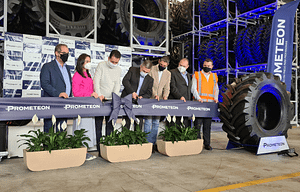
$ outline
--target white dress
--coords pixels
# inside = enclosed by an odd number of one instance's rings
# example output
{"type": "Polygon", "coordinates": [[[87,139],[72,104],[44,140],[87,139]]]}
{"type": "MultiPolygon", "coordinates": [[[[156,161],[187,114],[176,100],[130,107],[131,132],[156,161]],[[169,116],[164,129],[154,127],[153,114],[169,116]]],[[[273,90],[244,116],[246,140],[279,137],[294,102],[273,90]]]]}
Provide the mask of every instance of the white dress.
{"type": "Polygon", "coordinates": [[[88,136],[89,137],[91,141],[86,140],[85,142],[87,142],[89,146],[89,148],[96,146],[97,142],[96,141],[95,122],[95,118],[93,117],[84,117],[86,118],[81,118],[81,121],[79,125],[78,124],[78,118],[74,119],[73,124],[73,133],[76,130],[84,129],[87,130],[86,136],[88,136]]]}

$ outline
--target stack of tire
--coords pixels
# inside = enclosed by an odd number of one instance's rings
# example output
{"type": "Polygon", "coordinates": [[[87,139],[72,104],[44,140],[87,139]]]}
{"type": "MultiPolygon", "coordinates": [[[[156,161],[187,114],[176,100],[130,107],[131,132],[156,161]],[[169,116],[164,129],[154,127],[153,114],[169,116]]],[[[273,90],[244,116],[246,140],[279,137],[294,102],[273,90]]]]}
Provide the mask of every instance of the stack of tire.
{"type": "Polygon", "coordinates": [[[222,89],[223,102],[219,104],[220,110],[220,118],[223,123],[222,129],[226,132],[229,139],[234,142],[242,144],[247,147],[251,148],[258,145],[261,137],[276,136],[280,136],[282,135],[287,137],[287,131],[291,126],[290,121],[292,117],[290,98],[286,90],[286,87],[284,83],[280,82],[279,77],[274,76],[270,73],[259,72],[251,74],[250,75],[235,79],[233,83],[227,85],[222,89]]]}
{"type": "MultiPolygon", "coordinates": [[[[182,34],[186,32],[192,31],[193,27],[193,0],[184,0],[186,1],[175,3],[177,4],[172,4],[170,11],[171,21],[170,26],[173,34],[176,35],[182,34]]],[[[194,12],[195,10],[195,15],[199,15],[199,2],[195,0],[194,12]]],[[[198,26],[199,23],[197,19],[195,19],[195,26],[198,26]]]]}
{"type": "MultiPolygon", "coordinates": [[[[198,46],[197,54],[198,56],[200,67],[201,68],[203,63],[206,58],[209,58],[213,60],[214,62],[214,69],[222,69],[226,67],[226,40],[225,36],[221,36],[217,37],[214,37],[210,39],[202,39],[200,46],[198,46]]],[[[197,70],[199,66],[195,66],[195,67],[197,70]]]]}
{"type": "Polygon", "coordinates": [[[174,42],[173,47],[171,47],[170,54],[170,63],[168,68],[171,70],[172,69],[174,69],[178,67],[178,65],[179,61],[183,58],[182,51],[182,45],[181,43],[177,43],[175,44],[174,42]]]}
{"type": "Polygon", "coordinates": [[[271,3],[276,2],[276,0],[250,0],[252,1],[246,0],[236,0],[235,3],[236,1],[237,8],[241,14],[242,13],[243,13],[254,9],[271,3]]]}
{"type": "Polygon", "coordinates": [[[226,5],[226,1],[222,0],[201,0],[200,5],[199,4],[201,22],[203,25],[207,25],[218,21],[226,18],[226,11],[227,13],[226,5]]]}
{"type": "Polygon", "coordinates": [[[270,38],[271,26],[271,21],[267,21],[255,26],[251,26],[240,30],[236,36],[234,46],[234,50],[237,62],[238,62],[239,66],[242,66],[255,64],[262,63],[266,63],[268,58],[268,54],[270,38]]]}
{"type": "Polygon", "coordinates": [[[187,38],[181,43],[183,44],[176,44],[171,48],[170,57],[170,64],[168,68],[171,69],[177,68],[180,60],[183,58],[187,58],[189,61],[189,65],[190,67],[186,70],[190,73],[192,73],[192,66],[193,60],[192,62],[193,57],[192,56],[194,47],[193,46],[193,41],[190,39],[192,38],[187,38]]]}
{"type": "MultiPolygon", "coordinates": [[[[129,12],[130,0],[97,0],[97,29],[98,43],[112,44],[117,45],[129,45],[129,35],[130,29],[129,12]]],[[[55,2],[50,2],[50,22],[60,34],[74,36],[83,37],[90,33],[94,27],[94,10],[92,9],[78,7],[55,2]]],[[[15,15],[18,11],[18,18],[13,21],[9,26],[9,31],[12,32],[38,35],[45,36],[46,34],[46,0],[8,0],[8,11],[12,11],[11,15],[15,15]]],[[[141,44],[150,45],[159,45],[165,38],[166,23],[157,21],[135,18],[133,28],[135,37],[139,40],[141,44]]],[[[165,0],[136,0],[134,3],[134,14],[136,14],[158,18],[166,18],[166,5],[165,0]]],[[[93,6],[96,1],[92,0],[72,0],[72,2],[82,4],[93,6]]],[[[4,10],[0,5],[0,12],[4,10]]],[[[0,3],[4,1],[0,0],[0,3]]]]}

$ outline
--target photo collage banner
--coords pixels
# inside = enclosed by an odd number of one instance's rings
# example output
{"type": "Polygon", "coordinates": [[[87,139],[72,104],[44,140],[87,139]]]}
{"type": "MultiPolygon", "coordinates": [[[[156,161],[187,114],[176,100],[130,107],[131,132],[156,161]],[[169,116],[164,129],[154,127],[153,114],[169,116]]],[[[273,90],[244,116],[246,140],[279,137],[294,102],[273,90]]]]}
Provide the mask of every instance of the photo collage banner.
{"type": "MultiPolygon", "coordinates": [[[[22,34],[10,33],[5,33],[4,50],[3,91],[3,97],[41,97],[41,90],[39,74],[43,65],[55,59],[54,49],[56,45],[60,43],[65,44],[68,46],[70,54],[67,63],[71,68],[71,74],[75,74],[75,68],[77,60],[81,53],[85,53],[91,56],[92,69],[90,71],[92,78],[93,78],[96,68],[99,62],[106,61],[111,51],[115,49],[120,51],[121,57],[119,64],[122,70],[120,82],[132,65],[132,56],[130,47],[92,43],[85,41],[75,40],[60,38],[46,37],[22,34]]],[[[123,87],[122,85],[120,91],[122,91],[123,87]]]]}

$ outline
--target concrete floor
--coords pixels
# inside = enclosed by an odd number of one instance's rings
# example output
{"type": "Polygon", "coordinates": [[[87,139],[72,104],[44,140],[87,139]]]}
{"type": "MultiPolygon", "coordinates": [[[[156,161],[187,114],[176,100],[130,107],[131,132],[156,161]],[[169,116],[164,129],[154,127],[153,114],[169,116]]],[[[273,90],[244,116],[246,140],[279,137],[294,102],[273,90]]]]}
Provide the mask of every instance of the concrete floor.
{"type": "MultiPolygon", "coordinates": [[[[243,149],[239,149],[225,150],[228,140],[225,133],[218,128],[214,128],[212,135],[212,143],[213,151],[208,151],[204,150],[198,155],[175,157],[168,157],[155,152],[148,160],[142,161],[115,163],[110,163],[100,157],[94,160],[85,162],[81,167],[38,172],[31,172],[26,168],[22,158],[18,158],[4,159],[0,164],[0,192],[29,191],[55,191],[59,192],[78,191],[107,191],[118,192],[124,191],[128,192],[167,191],[177,192],[198,191],[208,189],[213,189],[210,191],[221,191],[213,188],[240,183],[239,187],[229,191],[236,192],[258,192],[280,192],[284,191],[289,192],[293,192],[300,191],[300,168],[299,157],[292,158],[275,154],[262,155],[258,156],[243,149]],[[281,178],[275,181],[274,177],[280,176],[295,173],[297,175],[287,179],[281,178]],[[260,180],[270,178],[269,182],[258,184],[260,180]],[[249,187],[242,183],[252,181],[249,187]]],[[[294,128],[288,131],[289,136],[287,140],[290,148],[295,148],[296,152],[300,152],[300,128],[294,128]]]]}

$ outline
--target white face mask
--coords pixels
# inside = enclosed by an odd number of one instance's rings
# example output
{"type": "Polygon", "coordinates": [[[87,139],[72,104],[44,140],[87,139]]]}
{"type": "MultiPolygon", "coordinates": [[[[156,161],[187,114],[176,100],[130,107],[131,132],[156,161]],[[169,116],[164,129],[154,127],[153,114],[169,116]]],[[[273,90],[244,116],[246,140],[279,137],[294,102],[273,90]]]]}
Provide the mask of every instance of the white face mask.
{"type": "Polygon", "coordinates": [[[149,74],[142,71],[140,71],[140,75],[145,78],[145,77],[149,74]]]}
{"type": "Polygon", "coordinates": [[[184,73],[186,70],[186,68],[182,66],[179,66],[178,69],[181,73],[184,73]]]}
{"type": "Polygon", "coordinates": [[[112,63],[109,61],[108,60],[109,66],[111,69],[112,69],[116,67],[117,65],[116,63],[116,65],[112,63]]]}
{"type": "Polygon", "coordinates": [[[91,67],[91,62],[87,63],[84,65],[84,67],[85,69],[90,70],[92,66],[91,67]]]}

